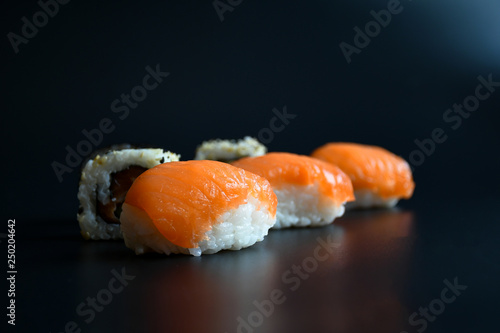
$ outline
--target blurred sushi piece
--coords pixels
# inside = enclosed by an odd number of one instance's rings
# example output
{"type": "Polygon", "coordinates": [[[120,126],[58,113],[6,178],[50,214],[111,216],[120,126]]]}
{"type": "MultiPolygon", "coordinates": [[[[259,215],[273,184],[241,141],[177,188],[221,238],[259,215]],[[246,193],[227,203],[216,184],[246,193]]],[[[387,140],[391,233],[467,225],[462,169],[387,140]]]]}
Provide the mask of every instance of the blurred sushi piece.
{"type": "Polygon", "coordinates": [[[306,156],[287,153],[269,153],[264,156],[243,158],[231,164],[257,174],[268,179],[278,199],[277,214],[277,221],[273,227],[277,229],[289,227],[321,226],[332,223],[334,219],[343,215],[345,202],[354,200],[353,189],[349,177],[337,167],[325,162],[306,156]]]}
{"type": "Polygon", "coordinates": [[[311,156],[325,161],[337,166],[345,172],[351,178],[356,199],[354,202],[348,204],[346,208],[394,207],[401,198],[409,199],[412,195],[415,187],[410,167],[404,159],[380,147],[365,145],[354,143],[328,143],[314,151],[311,156]]]}
{"type": "Polygon", "coordinates": [[[83,164],[79,186],[78,197],[80,206],[77,216],[82,236],[86,239],[123,239],[119,221],[122,205],[125,199],[125,195],[135,179],[143,172],[159,164],[179,160],[180,156],[162,149],[150,148],[134,148],[126,143],[97,151],[83,164]]]}
{"type": "Polygon", "coordinates": [[[267,151],[266,147],[254,138],[247,136],[237,141],[235,140],[223,140],[219,139],[206,141],[197,147],[195,156],[195,160],[214,160],[224,162],[230,162],[245,157],[251,157],[264,155],[267,151]]]}
{"type": "Polygon", "coordinates": [[[267,179],[223,162],[203,160],[165,163],[146,171],[135,180],[127,194],[120,219],[126,245],[137,253],[154,252],[167,254],[176,253],[190,254],[194,256],[215,253],[222,250],[240,250],[263,240],[271,226],[275,224],[277,199],[267,179]]]}

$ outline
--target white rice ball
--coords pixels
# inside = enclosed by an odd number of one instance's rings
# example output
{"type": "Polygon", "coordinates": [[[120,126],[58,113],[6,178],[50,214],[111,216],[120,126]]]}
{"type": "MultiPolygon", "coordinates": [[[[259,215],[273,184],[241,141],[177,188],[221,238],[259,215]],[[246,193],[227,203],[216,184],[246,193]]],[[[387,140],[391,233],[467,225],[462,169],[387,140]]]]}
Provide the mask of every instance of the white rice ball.
{"type": "Polygon", "coordinates": [[[149,252],[155,252],[167,254],[181,253],[196,256],[203,254],[212,254],[224,250],[240,250],[263,240],[270,228],[274,225],[276,218],[255,198],[250,193],[247,202],[234,209],[223,213],[209,231],[205,235],[205,239],[200,242],[196,248],[186,248],[175,245],[162,235],[146,212],[132,205],[124,204],[122,214],[120,219],[126,246],[132,249],[138,254],[149,252]]]}
{"type": "Polygon", "coordinates": [[[331,224],[335,218],[342,216],[344,212],[344,204],[337,204],[330,199],[325,197],[320,194],[317,185],[300,186],[296,185],[285,185],[278,189],[273,189],[278,199],[277,214],[276,212],[277,219],[276,223],[272,228],[276,229],[292,227],[321,226],[331,224]]]}
{"type": "Polygon", "coordinates": [[[398,202],[400,198],[394,197],[384,198],[369,190],[355,190],[354,193],[356,199],[352,202],[347,203],[346,208],[347,210],[362,209],[378,207],[383,208],[391,208],[395,206],[398,202]]]}

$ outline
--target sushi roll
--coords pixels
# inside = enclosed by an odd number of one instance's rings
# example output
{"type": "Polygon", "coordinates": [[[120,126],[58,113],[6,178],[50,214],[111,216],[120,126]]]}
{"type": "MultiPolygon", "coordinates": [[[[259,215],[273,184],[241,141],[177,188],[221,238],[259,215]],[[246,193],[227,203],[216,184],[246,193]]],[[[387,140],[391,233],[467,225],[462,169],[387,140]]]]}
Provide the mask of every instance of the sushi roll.
{"type": "Polygon", "coordinates": [[[354,200],[353,189],[349,177],[338,168],[328,163],[306,156],[287,153],[269,153],[263,156],[243,158],[231,164],[257,174],[268,179],[278,199],[277,214],[277,220],[274,229],[290,227],[319,226],[329,224],[337,217],[343,216],[344,210],[344,204],[348,201],[354,200]]]}
{"type": "Polygon", "coordinates": [[[240,250],[263,240],[271,226],[275,223],[277,200],[268,181],[262,177],[222,162],[204,160],[166,163],[159,165],[141,174],[132,185],[127,194],[120,219],[126,246],[132,249],[138,254],[153,252],[168,254],[175,253],[190,254],[194,256],[215,253],[222,250],[240,250]]]}
{"type": "Polygon", "coordinates": [[[196,148],[195,160],[214,160],[224,162],[230,162],[245,157],[251,157],[264,155],[267,151],[267,148],[257,140],[251,137],[247,136],[237,141],[235,140],[223,140],[219,139],[206,141],[196,148]]]}
{"type": "Polygon", "coordinates": [[[81,230],[82,236],[86,239],[118,239],[123,238],[121,231],[119,219],[122,205],[128,190],[135,179],[143,172],[161,163],[179,160],[180,156],[162,149],[140,148],[133,148],[129,145],[121,145],[98,151],[83,164],[79,186],[78,197],[80,205],[77,217],[81,230]]]}
{"type": "Polygon", "coordinates": [[[333,164],[337,166],[345,172],[351,178],[355,194],[356,200],[348,205],[347,208],[394,207],[401,198],[407,199],[411,197],[415,186],[412,176],[411,170],[407,162],[402,158],[380,147],[351,143],[329,143],[313,151],[311,156],[333,164]]]}

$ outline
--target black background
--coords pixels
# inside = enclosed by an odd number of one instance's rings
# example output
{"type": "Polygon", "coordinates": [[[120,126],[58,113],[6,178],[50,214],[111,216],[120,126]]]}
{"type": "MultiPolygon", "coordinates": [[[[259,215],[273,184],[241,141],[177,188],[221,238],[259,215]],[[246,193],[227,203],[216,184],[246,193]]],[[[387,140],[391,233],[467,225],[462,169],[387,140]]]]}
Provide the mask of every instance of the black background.
{"type": "Polygon", "coordinates": [[[85,138],[81,131],[96,128],[102,118],[110,118],[117,128],[105,136],[99,147],[125,142],[158,146],[181,154],[184,159],[191,159],[198,143],[211,138],[239,138],[245,135],[257,136],[261,129],[269,126],[273,108],[283,108],[298,116],[268,144],[270,150],[307,154],[327,141],[351,141],[380,145],[408,159],[415,147],[414,140],[428,138],[435,127],[444,128],[449,138],[415,171],[417,192],[431,190],[445,196],[464,190],[463,195],[493,193],[497,191],[499,156],[491,151],[500,142],[497,128],[500,94],[495,91],[456,131],[443,121],[443,112],[474,92],[478,76],[492,74],[493,80],[500,81],[499,3],[495,1],[402,1],[402,12],[393,16],[391,22],[348,64],[339,46],[342,41],[353,44],[355,26],[362,27],[372,19],[369,11],[387,8],[387,1],[243,2],[231,11],[226,11],[222,23],[210,1],[124,2],[72,2],[60,6],[59,13],[15,54],[6,36],[9,31],[20,35],[23,15],[29,18],[40,9],[36,2],[10,3],[13,8],[3,11],[2,28],[4,32],[2,72],[4,157],[6,199],[2,201],[4,214],[22,217],[74,218],[77,207],[76,192],[79,174],[76,167],[59,182],[51,165],[54,160],[64,164],[67,144],[74,149],[85,138]],[[142,82],[146,66],[156,66],[171,74],[123,121],[110,108],[111,102],[142,82]]]}
{"type": "MultiPolygon", "coordinates": [[[[66,146],[75,148],[84,137],[81,131],[95,129],[103,118],[111,119],[115,127],[95,149],[121,142],[158,146],[181,154],[183,159],[192,159],[197,144],[211,138],[238,138],[248,135],[256,137],[263,128],[269,127],[273,107],[298,116],[267,144],[270,151],[286,151],[304,154],[329,141],[349,141],[380,145],[407,159],[417,147],[414,141],[428,139],[435,128],[442,128],[448,137],[413,171],[417,186],[414,198],[400,205],[407,210],[429,209],[431,204],[455,211],[451,216],[471,217],[454,220],[443,210],[433,223],[443,222],[442,228],[428,226],[429,237],[438,244],[450,228],[460,228],[460,240],[473,228],[480,230],[480,238],[468,239],[474,246],[483,242],[492,250],[498,228],[487,230],[499,220],[496,214],[483,211],[483,218],[474,218],[473,209],[490,209],[497,204],[499,183],[498,124],[500,108],[500,87],[455,130],[442,119],[445,111],[474,93],[480,75],[500,82],[500,2],[493,0],[407,0],[401,1],[402,11],[348,63],[339,46],[342,41],[352,45],[356,26],[362,28],[373,19],[369,12],[387,8],[387,1],[243,1],[220,20],[211,1],[72,1],[59,7],[59,12],[15,53],[7,37],[9,31],[20,35],[23,15],[30,19],[41,7],[34,1],[11,1],[2,9],[1,30],[4,36],[1,43],[2,121],[3,154],[2,173],[2,217],[35,223],[61,223],[77,236],[76,212],[77,208],[78,166],[59,181],[51,165],[55,161],[65,164],[66,146]],[[110,109],[111,102],[141,83],[148,65],[171,74],[121,121],[110,109]]],[[[56,330],[60,324],[46,328],[56,330]]],[[[490,263],[498,272],[498,264],[490,263]]]]}

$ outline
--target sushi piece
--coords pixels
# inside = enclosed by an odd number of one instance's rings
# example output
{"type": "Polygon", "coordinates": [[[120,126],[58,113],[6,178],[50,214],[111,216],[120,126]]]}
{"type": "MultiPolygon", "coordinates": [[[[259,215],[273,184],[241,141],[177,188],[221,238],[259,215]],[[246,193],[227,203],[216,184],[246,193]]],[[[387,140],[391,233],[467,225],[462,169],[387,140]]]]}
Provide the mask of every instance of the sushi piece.
{"type": "Polygon", "coordinates": [[[344,204],[348,201],[354,200],[353,189],[349,177],[338,168],[328,163],[306,156],[287,153],[269,153],[263,156],[243,158],[231,164],[264,177],[269,180],[278,199],[277,214],[277,220],[274,229],[290,227],[319,226],[329,224],[337,217],[343,216],[344,210],[344,204]]]}
{"type": "Polygon", "coordinates": [[[402,158],[380,147],[351,143],[329,143],[313,151],[311,156],[333,164],[337,166],[345,172],[351,178],[355,194],[356,200],[347,206],[348,209],[357,208],[384,207],[394,207],[401,198],[407,199],[411,197],[415,186],[412,177],[412,172],[407,162],[402,158]]]}
{"type": "Polygon", "coordinates": [[[138,254],[149,252],[190,254],[196,256],[215,253],[221,250],[240,250],[263,240],[271,226],[275,223],[277,200],[268,181],[262,177],[222,162],[204,160],[200,161],[172,162],[159,165],[145,172],[136,179],[127,194],[120,219],[126,245],[138,254]]]}
{"type": "Polygon", "coordinates": [[[267,151],[266,147],[254,138],[247,136],[237,141],[235,140],[225,140],[217,139],[203,142],[196,150],[195,160],[214,160],[224,162],[230,162],[245,157],[264,155],[267,151]]]}
{"type": "Polygon", "coordinates": [[[161,149],[141,148],[133,148],[129,145],[120,145],[98,151],[83,164],[79,186],[78,197],[80,205],[77,217],[81,230],[82,236],[86,239],[118,239],[122,238],[119,218],[126,193],[135,179],[143,172],[161,163],[179,160],[181,156],[161,149]]]}

